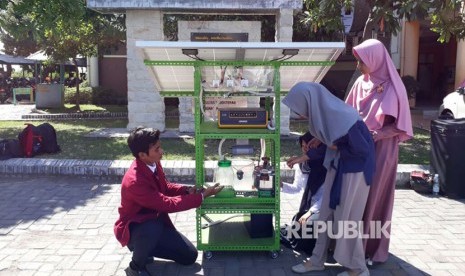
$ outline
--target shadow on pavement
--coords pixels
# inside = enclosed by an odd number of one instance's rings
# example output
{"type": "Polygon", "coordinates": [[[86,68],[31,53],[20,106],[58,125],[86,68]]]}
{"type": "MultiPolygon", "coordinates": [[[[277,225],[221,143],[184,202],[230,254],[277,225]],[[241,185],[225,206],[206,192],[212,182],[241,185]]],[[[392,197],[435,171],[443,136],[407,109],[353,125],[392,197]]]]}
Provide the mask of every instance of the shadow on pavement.
{"type": "MultiPolygon", "coordinates": [[[[269,252],[255,252],[251,251],[237,252],[213,252],[213,257],[210,259],[203,258],[201,265],[204,275],[284,275],[297,275],[290,270],[292,266],[300,263],[308,257],[306,254],[301,254],[295,251],[282,247],[278,258],[274,259],[271,258],[269,252]]],[[[394,255],[390,254],[388,261],[382,264],[376,264],[369,267],[371,275],[429,275],[407,262],[399,258],[394,255]]],[[[324,271],[308,273],[304,275],[335,275],[346,270],[341,266],[329,255],[324,271]]],[[[188,273],[181,275],[197,275],[197,274],[184,271],[188,273]]]]}
{"type": "Polygon", "coordinates": [[[390,253],[388,261],[382,264],[374,264],[370,269],[371,274],[378,275],[406,275],[417,276],[430,275],[420,269],[400,258],[390,253]]]}
{"type": "MultiPolygon", "coordinates": [[[[27,227],[34,223],[40,228],[42,224],[45,232],[54,224],[49,222],[57,219],[57,222],[64,219],[64,214],[69,215],[75,214],[79,216],[79,208],[89,204],[106,192],[109,188],[105,181],[100,180],[96,178],[81,178],[73,176],[42,177],[39,176],[35,177],[1,177],[0,182],[1,197],[0,204],[0,235],[6,235],[19,224],[23,227],[27,227]],[[41,219],[45,219],[49,221],[47,225],[39,223],[41,219]],[[57,185],[50,185],[50,182],[55,182],[57,185]]],[[[78,225],[72,226],[71,221],[69,228],[78,228],[78,225]]]]}
{"type": "Polygon", "coordinates": [[[396,187],[396,191],[398,189],[409,190],[413,190],[417,195],[421,196],[426,199],[427,197],[428,199],[441,198],[451,200],[457,203],[465,204],[465,198],[456,194],[445,194],[442,192],[439,193],[439,195],[434,195],[430,192],[423,192],[415,191],[416,190],[411,187],[407,186],[406,187],[402,187],[400,188],[396,187]]]}
{"type": "MultiPolygon", "coordinates": [[[[175,263],[175,262],[158,259],[152,263],[147,265],[147,271],[152,275],[181,275],[186,276],[201,275],[209,275],[204,273],[205,271],[199,263],[195,263],[191,265],[185,266],[175,263]]],[[[201,252],[198,253],[201,254],[201,252]]],[[[214,275],[216,274],[211,274],[214,275]]]]}

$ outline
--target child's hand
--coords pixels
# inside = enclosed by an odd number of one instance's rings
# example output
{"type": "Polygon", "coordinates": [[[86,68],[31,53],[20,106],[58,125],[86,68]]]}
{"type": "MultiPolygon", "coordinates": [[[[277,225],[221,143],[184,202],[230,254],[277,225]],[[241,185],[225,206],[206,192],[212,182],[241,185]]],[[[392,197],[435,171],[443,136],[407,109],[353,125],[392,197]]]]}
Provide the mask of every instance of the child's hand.
{"type": "Polygon", "coordinates": [[[308,218],[312,215],[311,211],[309,211],[307,212],[300,217],[299,222],[302,225],[306,223],[308,218]]]}
{"type": "Polygon", "coordinates": [[[289,168],[293,168],[293,165],[297,163],[296,161],[298,157],[296,156],[292,156],[294,157],[289,158],[286,163],[289,168]]]}
{"type": "Polygon", "coordinates": [[[316,138],[313,138],[307,145],[307,151],[312,148],[317,148],[322,142],[316,138]]]}

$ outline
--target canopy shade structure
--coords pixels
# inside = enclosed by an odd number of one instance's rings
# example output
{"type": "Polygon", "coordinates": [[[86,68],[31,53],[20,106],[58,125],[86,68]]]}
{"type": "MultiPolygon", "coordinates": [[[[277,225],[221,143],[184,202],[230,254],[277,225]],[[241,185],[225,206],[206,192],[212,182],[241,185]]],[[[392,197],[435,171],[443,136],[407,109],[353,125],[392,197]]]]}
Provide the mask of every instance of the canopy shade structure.
{"type": "MultiPolygon", "coordinates": [[[[45,53],[44,51],[38,51],[36,52],[31,54],[26,58],[28,59],[35,60],[41,63],[49,59],[49,58],[45,53]]],[[[87,62],[85,57],[79,57],[75,60],[77,61],[77,66],[80,67],[85,67],[87,66],[87,62]]],[[[55,64],[62,64],[68,66],[74,66],[73,62],[72,62],[68,60],[67,61],[61,62],[55,62],[55,64]]]]}
{"type": "Polygon", "coordinates": [[[195,89],[194,76],[194,66],[198,65],[202,66],[201,77],[202,86],[206,90],[229,90],[235,87],[242,87],[249,90],[262,91],[272,89],[278,74],[274,71],[279,70],[280,92],[288,91],[292,86],[301,81],[320,82],[326,73],[344,49],[346,45],[342,42],[207,42],[177,42],[155,41],[136,41],[136,47],[140,48],[145,64],[151,67],[155,77],[157,89],[161,92],[168,91],[189,92],[195,89]]]}
{"type": "Polygon", "coordinates": [[[5,54],[1,54],[0,52],[0,64],[22,65],[32,65],[36,63],[37,61],[32,59],[28,59],[20,56],[13,56],[5,54]]]}

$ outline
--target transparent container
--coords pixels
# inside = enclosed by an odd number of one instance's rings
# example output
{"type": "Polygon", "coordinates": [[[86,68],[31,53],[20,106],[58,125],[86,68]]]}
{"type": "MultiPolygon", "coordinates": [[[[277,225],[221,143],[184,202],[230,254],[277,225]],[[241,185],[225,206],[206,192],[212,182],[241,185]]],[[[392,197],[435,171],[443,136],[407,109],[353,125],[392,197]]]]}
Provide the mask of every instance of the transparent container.
{"type": "Polygon", "coordinates": [[[216,169],[214,177],[214,182],[224,186],[228,186],[232,187],[235,175],[231,164],[231,162],[232,161],[224,159],[226,160],[222,160],[218,161],[218,166],[216,169]]]}

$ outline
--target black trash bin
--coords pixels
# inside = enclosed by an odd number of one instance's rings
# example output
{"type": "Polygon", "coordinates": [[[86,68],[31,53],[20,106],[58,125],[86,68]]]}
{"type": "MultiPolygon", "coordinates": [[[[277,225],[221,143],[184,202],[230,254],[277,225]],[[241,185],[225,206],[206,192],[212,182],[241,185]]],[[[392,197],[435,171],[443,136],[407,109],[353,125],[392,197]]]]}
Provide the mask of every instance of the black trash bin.
{"type": "Polygon", "coordinates": [[[465,117],[464,119],[434,120],[431,123],[431,169],[433,174],[436,173],[439,175],[440,189],[441,193],[452,198],[465,198],[465,117]]]}

